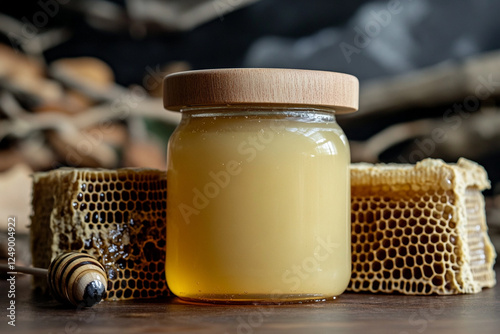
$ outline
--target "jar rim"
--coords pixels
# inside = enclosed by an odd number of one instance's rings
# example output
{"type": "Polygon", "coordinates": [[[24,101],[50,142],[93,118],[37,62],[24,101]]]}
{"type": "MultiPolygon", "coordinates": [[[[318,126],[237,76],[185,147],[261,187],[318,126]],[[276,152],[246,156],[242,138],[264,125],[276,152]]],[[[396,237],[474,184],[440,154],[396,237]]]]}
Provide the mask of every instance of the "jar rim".
{"type": "Polygon", "coordinates": [[[239,106],[229,105],[230,106],[218,107],[211,106],[207,107],[186,108],[181,110],[183,116],[198,118],[201,117],[215,118],[213,117],[243,117],[247,118],[255,116],[262,119],[267,118],[292,118],[296,120],[307,119],[310,123],[314,118],[314,122],[336,122],[336,117],[334,109],[320,108],[288,107],[278,108],[264,108],[245,105],[245,107],[240,108],[239,106]]]}
{"type": "Polygon", "coordinates": [[[243,104],[288,105],[332,108],[339,114],[357,111],[359,102],[359,83],[357,78],[351,75],[342,73],[325,71],[267,68],[235,68],[233,69],[220,69],[187,71],[170,74],[164,78],[163,97],[164,107],[169,110],[178,111],[187,107],[236,105],[243,104]]]}

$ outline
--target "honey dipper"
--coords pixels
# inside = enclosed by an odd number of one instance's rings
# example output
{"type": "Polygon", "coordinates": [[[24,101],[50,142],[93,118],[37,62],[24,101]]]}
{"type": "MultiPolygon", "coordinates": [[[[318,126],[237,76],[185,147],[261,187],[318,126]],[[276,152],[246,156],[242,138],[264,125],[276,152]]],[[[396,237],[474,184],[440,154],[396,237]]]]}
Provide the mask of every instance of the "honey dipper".
{"type": "MultiPolygon", "coordinates": [[[[52,261],[48,269],[21,267],[16,266],[15,271],[38,276],[47,276],[48,285],[50,290],[56,299],[64,303],[70,303],[76,306],[83,305],[87,307],[93,306],[101,301],[106,291],[107,279],[105,271],[103,267],[94,257],[83,253],[70,252],[61,254],[52,261]]],[[[14,271],[7,265],[0,265],[0,269],[5,270],[14,271]]]]}

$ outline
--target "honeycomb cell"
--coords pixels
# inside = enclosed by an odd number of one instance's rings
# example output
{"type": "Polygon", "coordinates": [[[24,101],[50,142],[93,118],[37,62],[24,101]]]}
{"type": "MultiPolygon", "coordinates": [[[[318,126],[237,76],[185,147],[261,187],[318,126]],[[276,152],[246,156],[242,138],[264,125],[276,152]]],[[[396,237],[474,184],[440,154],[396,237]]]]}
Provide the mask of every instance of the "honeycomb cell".
{"type": "Polygon", "coordinates": [[[480,192],[490,186],[483,167],[462,158],[457,164],[446,164],[440,160],[427,159],[415,165],[385,165],[355,164],[351,166],[352,254],[353,270],[348,290],[391,293],[395,292],[414,295],[472,293],[478,292],[484,287],[491,287],[496,283],[493,266],[496,255],[488,236],[484,210],[484,198],[480,192]]]}

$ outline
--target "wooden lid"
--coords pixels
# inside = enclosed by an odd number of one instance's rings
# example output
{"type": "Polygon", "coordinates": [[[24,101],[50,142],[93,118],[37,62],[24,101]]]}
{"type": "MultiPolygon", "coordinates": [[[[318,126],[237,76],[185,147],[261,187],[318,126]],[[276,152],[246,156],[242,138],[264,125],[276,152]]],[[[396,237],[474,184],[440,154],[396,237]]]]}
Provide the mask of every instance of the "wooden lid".
{"type": "Polygon", "coordinates": [[[170,110],[177,111],[186,107],[232,105],[244,104],[287,105],[302,105],[332,108],[338,113],[352,112],[358,110],[359,84],[357,78],[351,75],[341,73],[322,71],[283,69],[240,68],[236,69],[199,70],[174,73],[164,77],[164,107],[170,110]]]}

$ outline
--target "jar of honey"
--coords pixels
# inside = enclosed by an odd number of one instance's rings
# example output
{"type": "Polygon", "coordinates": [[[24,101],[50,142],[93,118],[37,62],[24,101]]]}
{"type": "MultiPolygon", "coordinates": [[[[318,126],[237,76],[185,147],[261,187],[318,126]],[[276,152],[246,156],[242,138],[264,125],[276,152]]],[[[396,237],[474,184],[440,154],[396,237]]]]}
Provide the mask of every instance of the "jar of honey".
{"type": "Polygon", "coordinates": [[[351,272],[350,231],[350,156],[347,138],[336,122],[336,114],[355,111],[358,106],[358,80],[350,75],[332,72],[284,69],[222,69],[181,72],[169,75],[164,80],[164,105],[166,109],[183,113],[181,121],[169,140],[167,164],[167,234],[166,279],[171,292],[187,301],[234,303],[281,303],[325,300],[340,295],[348,285],[351,272]]]}

